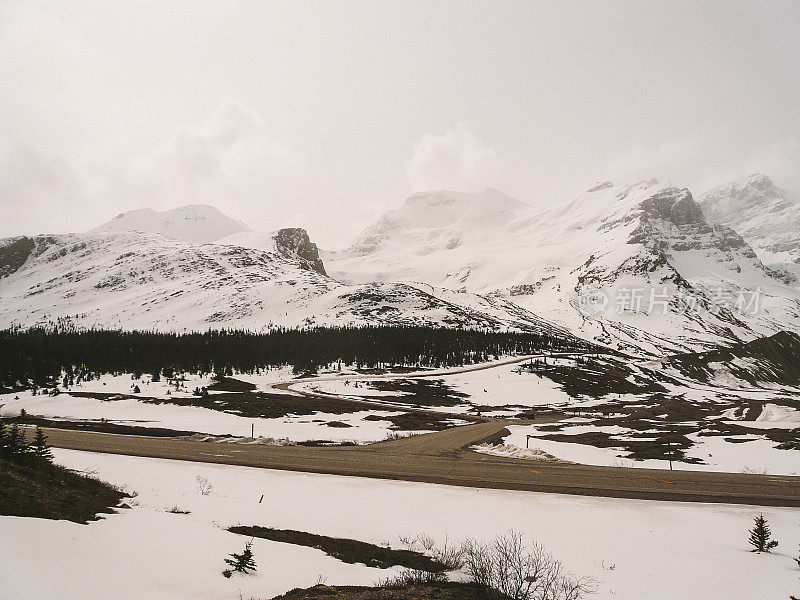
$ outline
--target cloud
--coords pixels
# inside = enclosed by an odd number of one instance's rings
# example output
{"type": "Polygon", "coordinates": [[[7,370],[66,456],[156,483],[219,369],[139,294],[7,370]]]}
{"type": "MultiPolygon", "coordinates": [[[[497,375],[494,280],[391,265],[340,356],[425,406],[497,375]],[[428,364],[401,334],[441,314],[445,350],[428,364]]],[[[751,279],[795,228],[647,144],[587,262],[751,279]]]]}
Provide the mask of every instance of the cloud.
{"type": "Polygon", "coordinates": [[[3,221],[0,235],[46,231],[83,230],[98,224],[102,219],[123,211],[141,207],[168,208],[191,203],[211,204],[240,218],[255,216],[255,221],[267,224],[296,211],[291,195],[306,167],[303,154],[271,137],[267,122],[259,115],[228,97],[204,122],[178,130],[161,146],[142,154],[133,154],[123,143],[109,142],[76,148],[70,155],[44,151],[8,138],[0,138],[0,196],[4,199],[0,214],[3,221]]]}
{"type": "Polygon", "coordinates": [[[305,167],[305,160],[302,154],[288,146],[274,140],[264,119],[232,98],[226,98],[206,121],[194,127],[180,129],[161,147],[135,161],[128,176],[129,194],[133,193],[147,199],[150,205],[163,207],[191,203],[212,203],[222,208],[226,206],[249,209],[269,210],[271,202],[277,201],[285,182],[301,173],[305,167]]]}
{"type": "Polygon", "coordinates": [[[743,164],[743,168],[748,174],[759,172],[770,176],[779,185],[800,195],[800,144],[795,140],[790,139],[774,144],[749,156],[743,164]]]}
{"type": "Polygon", "coordinates": [[[627,152],[605,164],[596,176],[595,180],[610,180],[616,183],[624,183],[654,178],[666,183],[688,188],[698,194],[714,187],[758,172],[770,176],[778,185],[795,192],[800,191],[800,171],[796,168],[800,161],[800,144],[790,139],[733,159],[722,155],[721,151],[707,140],[694,136],[670,139],[657,146],[636,145],[627,152]]]}
{"type": "Polygon", "coordinates": [[[68,220],[75,211],[83,209],[84,193],[87,183],[82,174],[73,167],[70,161],[61,156],[40,151],[27,144],[15,142],[7,138],[0,138],[0,221],[4,230],[0,234],[37,233],[48,230],[51,224],[68,220]]]}
{"type": "Polygon", "coordinates": [[[441,135],[425,134],[415,147],[412,157],[405,161],[406,174],[413,191],[422,191],[440,189],[451,189],[461,191],[476,191],[495,184],[505,169],[505,163],[495,150],[483,143],[466,124],[460,123],[441,135]]]}
{"type": "Polygon", "coordinates": [[[697,177],[703,169],[704,144],[702,140],[695,136],[675,138],[656,146],[650,146],[639,144],[632,147],[625,153],[611,160],[603,166],[597,179],[609,179],[618,183],[630,182],[653,178],[679,185],[688,185],[688,180],[697,177]]]}

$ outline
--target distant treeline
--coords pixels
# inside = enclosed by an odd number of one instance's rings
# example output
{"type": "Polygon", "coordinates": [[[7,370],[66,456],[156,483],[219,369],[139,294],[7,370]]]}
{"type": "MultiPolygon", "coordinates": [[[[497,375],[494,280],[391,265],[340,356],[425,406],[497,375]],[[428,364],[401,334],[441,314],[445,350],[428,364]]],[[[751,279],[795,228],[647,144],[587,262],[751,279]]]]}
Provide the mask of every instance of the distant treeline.
{"type": "Polygon", "coordinates": [[[238,330],[213,330],[201,333],[170,333],[149,331],[21,329],[0,330],[0,388],[59,385],[66,375],[67,380],[90,379],[99,374],[116,373],[150,374],[168,377],[177,372],[214,373],[229,375],[236,371],[249,373],[272,367],[292,366],[296,372],[316,371],[320,367],[342,364],[365,368],[396,366],[442,367],[475,363],[502,356],[548,351],[576,350],[587,346],[575,338],[542,333],[500,332],[422,327],[349,327],[300,330],[284,329],[261,333],[238,330]]]}

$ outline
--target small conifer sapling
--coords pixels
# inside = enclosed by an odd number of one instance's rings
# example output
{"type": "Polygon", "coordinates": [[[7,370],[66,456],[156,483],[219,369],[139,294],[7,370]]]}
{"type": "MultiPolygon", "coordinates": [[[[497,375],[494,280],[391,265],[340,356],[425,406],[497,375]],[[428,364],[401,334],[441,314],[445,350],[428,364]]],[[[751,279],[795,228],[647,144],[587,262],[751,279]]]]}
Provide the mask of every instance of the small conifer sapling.
{"type": "Polygon", "coordinates": [[[33,445],[33,452],[37,459],[48,462],[52,462],[53,456],[52,451],[47,443],[47,439],[43,431],[40,427],[37,427],[33,445]]]}
{"type": "Polygon", "coordinates": [[[256,564],[253,557],[252,546],[252,542],[246,542],[244,553],[231,553],[228,558],[224,559],[226,564],[232,567],[233,571],[237,571],[246,574],[250,571],[256,571],[256,564]]]}
{"type": "Polygon", "coordinates": [[[766,520],[761,513],[755,520],[755,525],[750,531],[749,543],[755,548],[751,552],[770,552],[770,550],[778,545],[777,540],[770,540],[771,532],[766,520]]]}

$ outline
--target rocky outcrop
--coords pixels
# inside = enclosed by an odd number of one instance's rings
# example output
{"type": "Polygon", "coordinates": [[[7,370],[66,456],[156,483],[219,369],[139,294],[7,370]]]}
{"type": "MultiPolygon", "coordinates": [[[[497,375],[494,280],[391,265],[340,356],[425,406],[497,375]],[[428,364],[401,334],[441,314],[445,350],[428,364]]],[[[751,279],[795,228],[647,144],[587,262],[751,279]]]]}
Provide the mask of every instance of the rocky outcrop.
{"type": "Polygon", "coordinates": [[[0,241],[0,278],[6,277],[15,272],[26,262],[36,246],[33,238],[23,237],[10,238],[0,241]]]}
{"type": "Polygon", "coordinates": [[[667,188],[641,203],[642,219],[659,218],[679,226],[695,223],[697,224],[705,222],[702,209],[694,199],[688,189],[667,188]]]}
{"type": "Polygon", "coordinates": [[[700,203],[709,222],[721,224],[733,228],[755,251],[761,260],[772,269],[783,274],[786,281],[797,282],[800,278],[800,198],[777,187],[769,177],[759,174],[754,174],[746,178],[720,186],[700,196],[700,203]]]}
{"type": "Polygon", "coordinates": [[[319,254],[317,245],[313,243],[305,229],[299,228],[283,228],[274,233],[274,239],[278,249],[295,255],[305,260],[309,264],[311,269],[322,275],[327,276],[324,266],[319,254]]]}

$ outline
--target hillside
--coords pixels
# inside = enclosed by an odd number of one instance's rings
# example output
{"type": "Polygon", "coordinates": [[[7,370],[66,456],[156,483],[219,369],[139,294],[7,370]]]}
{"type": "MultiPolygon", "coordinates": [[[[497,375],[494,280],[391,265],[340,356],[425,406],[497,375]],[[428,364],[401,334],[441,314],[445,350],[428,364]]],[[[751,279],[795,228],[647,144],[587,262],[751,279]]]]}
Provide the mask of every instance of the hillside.
{"type": "Polygon", "coordinates": [[[788,274],[787,279],[795,286],[800,285],[800,198],[793,197],[775,185],[767,175],[754,174],[745,178],[720,186],[701,195],[699,201],[709,221],[722,224],[734,229],[751,245],[761,260],[773,269],[788,274]]]}
{"type": "Polygon", "coordinates": [[[800,363],[796,360],[800,353],[800,335],[789,332],[780,332],[771,336],[744,343],[737,344],[727,348],[716,349],[705,352],[680,355],[670,358],[667,364],[687,376],[698,381],[717,382],[744,381],[752,385],[770,387],[800,386],[800,363]]]}
{"type": "Polygon", "coordinates": [[[44,325],[65,322],[82,327],[172,330],[200,330],[231,327],[262,330],[274,327],[381,324],[538,330],[554,328],[530,312],[504,300],[454,292],[429,286],[392,283],[346,285],[326,276],[323,264],[304,230],[288,229],[272,233],[270,251],[223,244],[193,244],[147,232],[116,232],[36,236],[0,240],[0,327],[44,325]]]}
{"type": "Polygon", "coordinates": [[[0,458],[0,515],[8,515],[46,519],[66,520],[82,523],[98,519],[99,513],[113,513],[115,508],[126,494],[104,482],[86,475],[73,472],[60,466],[50,464],[24,465],[0,458]]]}
{"type": "Polygon", "coordinates": [[[657,353],[689,350],[771,334],[782,328],[798,328],[798,295],[779,274],[765,267],[745,240],[728,227],[709,224],[689,190],[671,187],[651,180],[629,185],[598,184],[559,209],[540,211],[490,189],[477,195],[440,192],[412,195],[400,209],[385,214],[344,251],[323,254],[329,273],[342,280],[419,281],[505,299],[557,323],[586,338],[624,349],[657,353]],[[758,293],[756,315],[741,310],[754,294],[758,293]],[[427,221],[421,214],[435,215],[427,221]]]}
{"type": "Polygon", "coordinates": [[[248,226],[225,215],[217,209],[208,205],[187,205],[170,210],[158,212],[148,208],[126,212],[118,215],[111,220],[93,229],[92,233],[125,232],[137,232],[159,234],[174,239],[198,244],[214,242],[232,234],[249,231],[248,226]]]}

